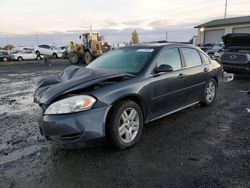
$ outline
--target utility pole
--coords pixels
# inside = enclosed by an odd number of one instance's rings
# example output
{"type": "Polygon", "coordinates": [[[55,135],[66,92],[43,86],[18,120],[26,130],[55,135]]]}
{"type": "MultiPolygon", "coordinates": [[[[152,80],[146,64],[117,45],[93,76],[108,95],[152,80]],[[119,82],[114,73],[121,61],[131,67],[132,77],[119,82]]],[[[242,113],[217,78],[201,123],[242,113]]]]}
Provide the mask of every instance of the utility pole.
{"type": "Polygon", "coordinates": [[[90,30],[92,33],[92,22],[90,25],[90,30]]]}
{"type": "Polygon", "coordinates": [[[166,31],[166,43],[168,40],[168,31],[166,31]]]}
{"type": "Polygon", "coordinates": [[[37,31],[35,35],[36,37],[36,42],[38,46],[38,36],[37,31]]]}
{"type": "Polygon", "coordinates": [[[227,0],[226,0],[225,5],[224,20],[225,18],[226,20],[227,14],[227,0]]]}

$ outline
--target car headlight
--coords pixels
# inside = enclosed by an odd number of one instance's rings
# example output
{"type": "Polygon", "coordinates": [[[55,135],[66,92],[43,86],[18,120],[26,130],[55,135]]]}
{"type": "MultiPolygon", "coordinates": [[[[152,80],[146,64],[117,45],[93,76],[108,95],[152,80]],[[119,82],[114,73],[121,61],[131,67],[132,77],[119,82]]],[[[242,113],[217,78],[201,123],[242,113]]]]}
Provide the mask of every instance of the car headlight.
{"type": "Polygon", "coordinates": [[[64,114],[76,112],[87,110],[93,108],[91,107],[95,104],[96,100],[94,97],[86,95],[78,95],[80,96],[75,96],[66,98],[53,103],[47,108],[44,114],[64,114]]]}

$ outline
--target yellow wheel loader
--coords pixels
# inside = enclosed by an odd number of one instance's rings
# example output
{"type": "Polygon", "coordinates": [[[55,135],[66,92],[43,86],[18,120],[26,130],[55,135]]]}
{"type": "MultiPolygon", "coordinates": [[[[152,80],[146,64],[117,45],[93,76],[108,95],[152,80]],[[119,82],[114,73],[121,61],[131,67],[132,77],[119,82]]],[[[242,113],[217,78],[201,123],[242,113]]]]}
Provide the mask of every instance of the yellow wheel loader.
{"type": "Polygon", "coordinates": [[[78,44],[73,42],[72,40],[70,43],[70,51],[68,55],[69,58],[69,62],[72,64],[78,64],[82,62],[85,62],[87,65],[97,57],[110,50],[111,48],[110,44],[108,42],[104,42],[101,37],[100,33],[85,33],[79,36],[79,37],[83,42],[82,44],[78,44]]]}

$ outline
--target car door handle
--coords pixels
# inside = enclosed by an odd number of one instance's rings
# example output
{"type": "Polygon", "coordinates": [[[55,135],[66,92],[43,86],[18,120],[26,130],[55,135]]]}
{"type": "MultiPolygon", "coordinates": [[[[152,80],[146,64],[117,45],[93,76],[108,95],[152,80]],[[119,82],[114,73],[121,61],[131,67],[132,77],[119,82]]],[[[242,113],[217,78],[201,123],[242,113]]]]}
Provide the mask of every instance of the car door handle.
{"type": "Polygon", "coordinates": [[[182,78],[186,75],[184,73],[180,73],[178,77],[181,78],[182,78]]]}
{"type": "Polygon", "coordinates": [[[209,70],[209,68],[204,68],[204,72],[208,72],[209,70]]]}

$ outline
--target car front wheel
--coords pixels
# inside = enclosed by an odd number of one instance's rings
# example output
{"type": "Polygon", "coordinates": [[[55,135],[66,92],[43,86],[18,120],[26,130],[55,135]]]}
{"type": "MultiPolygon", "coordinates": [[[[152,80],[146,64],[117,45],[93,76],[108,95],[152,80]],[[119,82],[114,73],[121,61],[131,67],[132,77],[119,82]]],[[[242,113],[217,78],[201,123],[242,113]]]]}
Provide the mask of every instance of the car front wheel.
{"type": "Polygon", "coordinates": [[[133,101],[129,100],[125,100],[117,103],[112,110],[111,114],[110,114],[107,126],[107,138],[111,144],[113,146],[119,149],[124,149],[129,147],[135,144],[139,141],[142,131],[143,127],[143,115],[141,109],[138,104],[133,101]]]}
{"type": "Polygon", "coordinates": [[[204,106],[208,106],[210,105],[214,102],[216,95],[217,87],[217,83],[215,79],[211,79],[206,85],[204,93],[203,100],[202,99],[201,104],[206,105],[204,106]]]}

